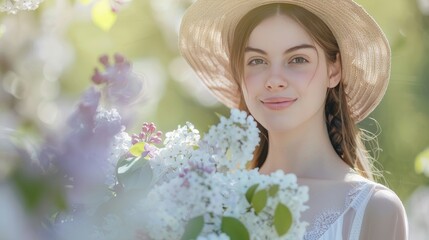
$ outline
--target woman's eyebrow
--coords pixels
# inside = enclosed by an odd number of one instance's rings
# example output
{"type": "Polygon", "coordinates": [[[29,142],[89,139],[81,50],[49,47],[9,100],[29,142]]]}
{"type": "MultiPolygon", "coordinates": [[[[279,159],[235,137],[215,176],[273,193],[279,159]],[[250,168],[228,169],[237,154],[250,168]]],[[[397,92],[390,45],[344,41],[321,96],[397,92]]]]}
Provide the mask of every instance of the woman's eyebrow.
{"type": "Polygon", "coordinates": [[[308,44],[300,44],[302,45],[295,46],[288,49],[283,53],[286,54],[297,50],[302,49],[308,48],[313,49],[317,51],[315,46],[308,44]]]}
{"type": "MultiPolygon", "coordinates": [[[[316,47],[312,45],[308,44],[302,44],[290,48],[286,50],[285,50],[284,54],[285,54],[301,49],[308,48],[316,50],[316,47]]],[[[245,52],[251,52],[249,51],[257,52],[264,55],[268,55],[267,54],[264,50],[248,46],[248,47],[245,48],[245,52]]]]}
{"type": "Polygon", "coordinates": [[[263,50],[257,48],[249,47],[249,46],[245,48],[245,52],[252,52],[250,51],[261,53],[259,54],[267,55],[267,53],[263,50]]]}

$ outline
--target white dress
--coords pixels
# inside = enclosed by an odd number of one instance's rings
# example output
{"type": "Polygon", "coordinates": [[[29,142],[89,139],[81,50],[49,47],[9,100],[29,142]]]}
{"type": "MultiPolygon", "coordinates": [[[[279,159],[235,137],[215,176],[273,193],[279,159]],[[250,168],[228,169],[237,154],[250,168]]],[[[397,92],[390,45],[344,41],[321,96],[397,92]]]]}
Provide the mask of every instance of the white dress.
{"type": "Polygon", "coordinates": [[[346,197],[344,206],[342,209],[323,211],[311,222],[304,237],[304,240],[359,240],[362,223],[366,207],[372,195],[373,195],[377,188],[385,188],[380,185],[367,181],[361,182],[352,187],[349,191],[346,197]]]}

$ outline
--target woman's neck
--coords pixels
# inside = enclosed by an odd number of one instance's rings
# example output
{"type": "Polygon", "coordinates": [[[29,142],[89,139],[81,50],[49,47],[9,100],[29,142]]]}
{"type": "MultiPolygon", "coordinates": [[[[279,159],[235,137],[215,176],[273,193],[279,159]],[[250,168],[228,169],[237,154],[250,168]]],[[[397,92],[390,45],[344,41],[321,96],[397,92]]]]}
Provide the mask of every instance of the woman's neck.
{"type": "Polygon", "coordinates": [[[267,157],[263,165],[260,170],[261,173],[268,174],[280,169],[286,172],[295,173],[298,177],[307,178],[334,179],[342,178],[347,171],[348,173],[350,169],[337,154],[332,146],[324,121],[313,119],[308,122],[290,131],[279,133],[269,133],[269,148],[267,157]]]}

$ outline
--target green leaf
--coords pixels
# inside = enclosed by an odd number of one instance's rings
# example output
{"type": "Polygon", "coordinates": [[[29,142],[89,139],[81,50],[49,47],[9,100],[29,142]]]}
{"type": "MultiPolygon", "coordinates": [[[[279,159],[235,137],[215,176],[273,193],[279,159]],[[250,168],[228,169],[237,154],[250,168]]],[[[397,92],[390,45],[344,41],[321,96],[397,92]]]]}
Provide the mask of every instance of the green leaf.
{"type": "Polygon", "coordinates": [[[129,151],[133,156],[137,157],[141,156],[145,149],[144,148],[146,143],[144,142],[139,142],[135,144],[129,149],[129,151]]]}
{"type": "Polygon", "coordinates": [[[109,0],[99,0],[94,6],[92,9],[92,19],[95,25],[106,32],[110,30],[114,23],[116,22],[117,16],[113,11],[109,0]]]}
{"type": "Polygon", "coordinates": [[[251,204],[254,209],[256,214],[258,214],[265,208],[267,201],[268,197],[268,193],[267,190],[263,189],[264,190],[257,191],[254,195],[252,199],[251,204]]]}
{"type": "Polygon", "coordinates": [[[279,186],[280,185],[276,184],[271,186],[270,187],[268,191],[269,191],[269,196],[274,197],[277,193],[279,190],[279,186]]]}
{"type": "Polygon", "coordinates": [[[222,220],[221,227],[221,231],[227,235],[228,235],[231,240],[246,240],[250,239],[249,233],[246,227],[237,219],[233,217],[223,217],[222,220]]]}
{"type": "Polygon", "coordinates": [[[66,198],[61,190],[57,190],[54,194],[56,194],[52,197],[54,197],[54,201],[56,206],[58,209],[63,211],[67,209],[67,207],[68,207],[66,198]]]}
{"type": "Polygon", "coordinates": [[[292,224],[292,214],[289,208],[285,205],[281,203],[279,203],[275,209],[274,218],[273,223],[274,221],[274,226],[276,231],[279,236],[282,236],[288,232],[292,224]]]}
{"type": "Polygon", "coordinates": [[[249,204],[251,204],[254,194],[256,190],[259,185],[260,184],[255,184],[250,187],[249,188],[246,192],[245,196],[249,204]]]}
{"type": "Polygon", "coordinates": [[[204,219],[203,215],[192,218],[192,219],[189,220],[185,227],[185,231],[183,235],[182,236],[181,240],[187,240],[196,239],[202,231],[204,226],[204,219]]]}
{"type": "Polygon", "coordinates": [[[422,173],[429,177],[429,148],[419,154],[416,158],[415,163],[415,169],[416,173],[420,174],[422,173]]]}
{"type": "Polygon", "coordinates": [[[117,173],[119,174],[123,174],[129,172],[134,171],[141,168],[145,165],[148,164],[147,160],[146,160],[142,157],[132,157],[130,158],[122,158],[118,161],[117,168],[117,173]]]}
{"type": "Polygon", "coordinates": [[[127,190],[134,188],[143,189],[149,187],[152,181],[153,174],[152,170],[148,161],[142,157],[137,157],[139,158],[135,158],[119,159],[117,167],[117,174],[118,182],[127,190]]]}
{"type": "Polygon", "coordinates": [[[20,169],[17,169],[17,171],[13,172],[11,176],[12,183],[14,184],[15,190],[19,193],[22,200],[23,204],[27,211],[31,211],[36,210],[47,196],[50,196],[50,194],[47,182],[44,182],[43,178],[37,176],[33,177],[28,175],[20,169]]]}

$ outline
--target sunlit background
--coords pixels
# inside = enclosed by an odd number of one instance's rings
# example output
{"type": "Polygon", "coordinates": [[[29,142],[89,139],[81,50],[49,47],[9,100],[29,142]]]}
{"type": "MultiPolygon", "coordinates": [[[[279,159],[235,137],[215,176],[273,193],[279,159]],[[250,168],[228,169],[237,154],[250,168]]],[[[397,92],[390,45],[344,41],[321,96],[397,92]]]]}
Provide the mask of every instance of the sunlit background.
{"type": "MultiPolygon", "coordinates": [[[[88,86],[95,67],[99,67],[98,58],[103,54],[121,53],[133,63],[133,69],[145,78],[144,95],[142,101],[135,105],[132,112],[134,117],[128,126],[130,130],[138,128],[143,121],[154,121],[162,131],[170,131],[190,120],[202,133],[219,120],[216,113],[227,114],[229,110],[218,103],[202,85],[178,53],[177,44],[177,35],[181,17],[192,0],[118,0],[111,2],[107,0],[44,0],[35,11],[19,11],[15,14],[0,12],[0,127],[6,131],[16,130],[18,134],[33,142],[38,142],[40,138],[50,132],[61,132],[67,117],[73,110],[79,97],[88,86]],[[113,5],[115,12],[109,11],[113,5]]],[[[385,32],[392,48],[392,70],[390,84],[384,99],[370,117],[376,120],[368,119],[361,123],[360,127],[378,133],[379,145],[382,150],[377,152],[378,166],[383,172],[386,184],[396,192],[406,205],[411,222],[410,226],[412,239],[423,239],[428,236],[429,196],[429,153],[423,153],[429,146],[429,0],[358,0],[376,20],[385,32]]],[[[0,181],[5,180],[12,165],[0,159],[0,181]]],[[[5,3],[12,0],[0,0],[5,3]]]]}

